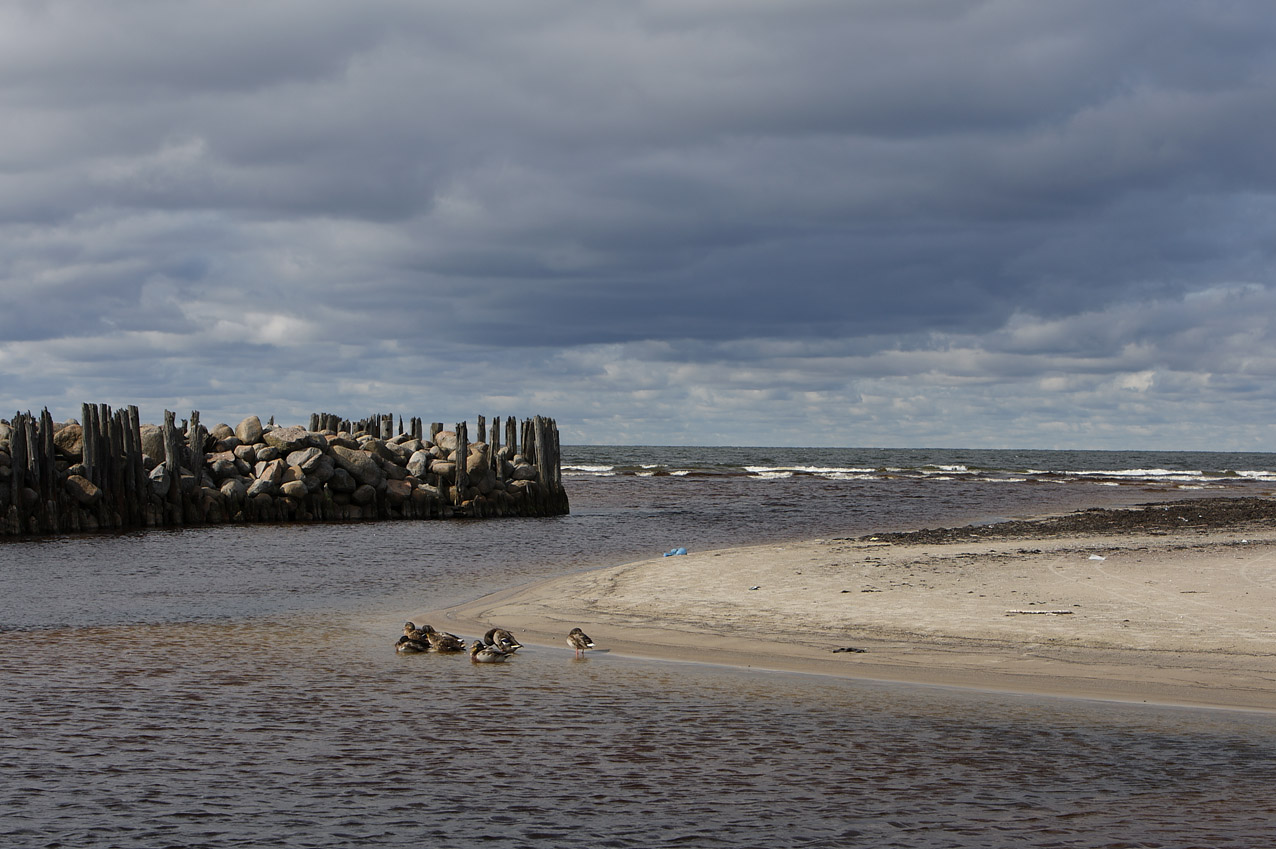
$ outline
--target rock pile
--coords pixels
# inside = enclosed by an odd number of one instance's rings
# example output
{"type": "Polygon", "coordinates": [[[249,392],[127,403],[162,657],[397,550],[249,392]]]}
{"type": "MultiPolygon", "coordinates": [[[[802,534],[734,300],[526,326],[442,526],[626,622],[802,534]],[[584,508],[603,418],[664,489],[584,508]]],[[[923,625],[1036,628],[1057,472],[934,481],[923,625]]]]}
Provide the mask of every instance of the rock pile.
{"type": "MultiPolygon", "coordinates": [[[[569,510],[561,482],[557,430],[552,420],[538,417],[523,424],[524,450],[517,450],[514,438],[501,447],[495,422],[491,441],[469,441],[465,422],[448,431],[436,423],[427,437],[419,428],[386,438],[366,431],[311,430],[306,427],[263,425],[257,415],[204,430],[195,411],[181,429],[168,412],[164,426],[137,424],[136,407],[112,415],[108,408],[85,405],[86,422],[55,423],[47,416],[16,415],[12,421],[0,421],[0,534],[52,533],[115,528],[213,523],[561,515],[569,510]]],[[[511,419],[506,434],[519,433],[511,419]]]]}

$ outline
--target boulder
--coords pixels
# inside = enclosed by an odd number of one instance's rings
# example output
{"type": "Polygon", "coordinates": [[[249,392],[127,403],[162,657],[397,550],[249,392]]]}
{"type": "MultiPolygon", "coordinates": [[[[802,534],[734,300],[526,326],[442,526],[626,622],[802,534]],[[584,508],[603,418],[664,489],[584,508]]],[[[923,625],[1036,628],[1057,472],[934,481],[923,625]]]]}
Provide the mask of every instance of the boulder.
{"type": "Polygon", "coordinates": [[[409,473],[419,478],[423,478],[429,471],[429,466],[432,459],[431,455],[426,451],[422,450],[418,450],[410,456],[406,467],[409,473]]]}
{"type": "Polygon", "coordinates": [[[71,475],[66,480],[65,485],[68,493],[82,506],[95,506],[102,498],[102,490],[90,481],[79,475],[71,475]]]}
{"type": "Polygon", "coordinates": [[[258,459],[255,445],[241,444],[233,449],[234,456],[238,459],[248,464],[249,467],[254,466],[258,459]]]}
{"type": "Polygon", "coordinates": [[[55,449],[63,456],[69,459],[77,461],[83,458],[83,428],[78,424],[68,424],[55,432],[53,439],[55,449]]]}
{"type": "Polygon", "coordinates": [[[153,492],[160,497],[167,497],[171,486],[171,476],[164,465],[157,465],[149,474],[153,492]]]}
{"type": "Polygon", "coordinates": [[[237,503],[243,500],[247,495],[247,487],[242,478],[229,478],[221,484],[220,491],[223,496],[237,503]]]}
{"type": "Polygon", "coordinates": [[[337,445],[331,446],[332,456],[338,467],[344,469],[360,484],[376,486],[384,477],[380,467],[375,462],[371,454],[365,451],[354,450],[337,445]]]}
{"type": "Polygon", "coordinates": [[[360,505],[365,505],[373,503],[376,497],[376,491],[372,486],[366,485],[360,485],[353,493],[351,497],[353,502],[360,505]]]}
{"type": "Polygon", "coordinates": [[[466,464],[467,474],[474,476],[485,474],[490,467],[490,447],[485,443],[477,442],[470,446],[466,464]]]}
{"type": "Polygon", "coordinates": [[[295,466],[300,467],[303,471],[308,473],[314,469],[324,455],[318,447],[310,446],[303,449],[289,453],[286,460],[289,466],[295,466]]]}
{"type": "Polygon", "coordinates": [[[277,488],[276,484],[269,477],[259,477],[247,486],[246,496],[250,498],[255,498],[260,495],[270,496],[274,494],[277,488]]]}
{"type": "Polygon", "coordinates": [[[232,434],[224,438],[218,438],[214,440],[213,451],[218,452],[232,451],[243,444],[241,440],[236,436],[232,434]]]}
{"type": "Polygon", "coordinates": [[[280,493],[288,497],[300,500],[306,496],[309,491],[304,480],[293,480],[282,483],[279,488],[280,493]]]}
{"type": "Polygon", "coordinates": [[[234,435],[238,437],[244,444],[255,444],[263,441],[263,429],[259,417],[252,415],[242,420],[234,430],[234,435]]]}
{"type": "Polygon", "coordinates": [[[208,455],[208,470],[213,479],[219,481],[242,474],[233,452],[224,452],[219,454],[208,455]]]}
{"type": "Polygon", "coordinates": [[[457,440],[456,433],[452,431],[440,431],[433,439],[434,444],[444,451],[449,452],[455,450],[457,445],[457,440]]]}
{"type": "Polygon", "coordinates": [[[338,467],[334,469],[331,477],[326,484],[332,492],[340,494],[348,494],[352,493],[357,489],[359,485],[351,475],[344,469],[338,467]]]}
{"type": "Polygon", "coordinates": [[[220,441],[237,436],[235,432],[227,423],[218,423],[209,430],[209,436],[215,440],[220,441]]]}
{"type": "Polygon", "coordinates": [[[265,479],[274,487],[282,482],[284,473],[287,467],[284,461],[276,459],[268,462],[263,461],[259,461],[255,468],[255,475],[257,479],[265,479]]]}
{"type": "Polygon", "coordinates": [[[284,455],[300,450],[311,445],[312,434],[303,427],[298,425],[284,427],[278,427],[264,432],[263,439],[266,444],[279,450],[284,455]]]}
{"type": "Polygon", "coordinates": [[[261,443],[256,443],[256,458],[258,462],[264,461],[268,462],[277,459],[281,456],[281,452],[276,448],[272,446],[268,446],[261,443]]]}
{"type": "Polygon", "coordinates": [[[156,425],[147,424],[140,426],[140,432],[143,454],[160,461],[165,460],[165,449],[162,428],[156,425]]]}
{"type": "Polygon", "coordinates": [[[308,479],[312,478],[320,484],[328,482],[333,476],[336,469],[335,462],[331,456],[322,453],[319,459],[312,468],[306,470],[306,474],[308,479]]]}
{"type": "Polygon", "coordinates": [[[386,499],[391,505],[398,506],[407,502],[411,496],[412,488],[410,484],[405,480],[390,480],[387,485],[386,494],[386,499]]]}

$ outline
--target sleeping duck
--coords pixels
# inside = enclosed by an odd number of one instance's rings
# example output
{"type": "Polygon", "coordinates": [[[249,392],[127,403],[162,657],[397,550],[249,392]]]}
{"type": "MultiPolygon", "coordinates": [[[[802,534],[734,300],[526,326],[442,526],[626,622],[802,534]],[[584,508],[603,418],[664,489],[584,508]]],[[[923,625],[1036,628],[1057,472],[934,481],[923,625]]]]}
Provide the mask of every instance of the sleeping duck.
{"type": "Polygon", "coordinates": [[[483,643],[488,646],[495,646],[503,651],[511,653],[524,646],[517,641],[509,631],[501,628],[493,628],[487,632],[483,639],[483,643]]]}
{"type": "Polygon", "coordinates": [[[470,648],[471,661],[475,663],[495,663],[507,661],[513,655],[513,651],[506,651],[495,645],[489,645],[480,640],[475,640],[470,648]]]}

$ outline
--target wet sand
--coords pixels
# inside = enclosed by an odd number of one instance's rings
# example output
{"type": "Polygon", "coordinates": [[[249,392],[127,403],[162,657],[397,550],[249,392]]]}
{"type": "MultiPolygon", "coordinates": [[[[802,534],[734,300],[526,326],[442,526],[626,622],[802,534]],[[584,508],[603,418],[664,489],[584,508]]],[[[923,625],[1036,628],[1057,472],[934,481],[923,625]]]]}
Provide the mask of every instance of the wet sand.
{"type": "Polygon", "coordinates": [[[582,627],[600,647],[620,654],[894,681],[1062,696],[1276,710],[1276,526],[1264,517],[1206,520],[1206,512],[1180,505],[1176,516],[1159,507],[1143,511],[1106,510],[1003,525],[785,543],[690,553],[579,573],[497,593],[451,609],[422,613],[421,619],[457,633],[478,634],[495,624],[512,630],[526,643],[566,648],[565,635],[574,626],[582,627]]]}

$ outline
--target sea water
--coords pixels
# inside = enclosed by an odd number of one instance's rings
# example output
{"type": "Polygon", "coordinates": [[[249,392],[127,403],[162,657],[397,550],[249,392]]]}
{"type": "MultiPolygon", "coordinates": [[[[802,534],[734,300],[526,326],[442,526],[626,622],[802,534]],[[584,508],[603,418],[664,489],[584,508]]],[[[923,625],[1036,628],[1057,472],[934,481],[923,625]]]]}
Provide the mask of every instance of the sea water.
{"type": "Polygon", "coordinates": [[[746,543],[980,522],[1086,507],[1213,495],[1262,495],[1276,485],[1276,456],[1250,455],[568,447],[563,450],[572,515],[548,519],[229,527],[33,540],[0,544],[0,846],[404,846],[427,841],[442,846],[1257,846],[1270,842],[1276,814],[1276,719],[1269,714],[1028,697],[637,660],[602,652],[577,660],[568,648],[530,647],[505,666],[474,666],[462,655],[397,656],[391,648],[405,617],[566,571],[658,555],[678,545],[698,550],[746,543]]]}

